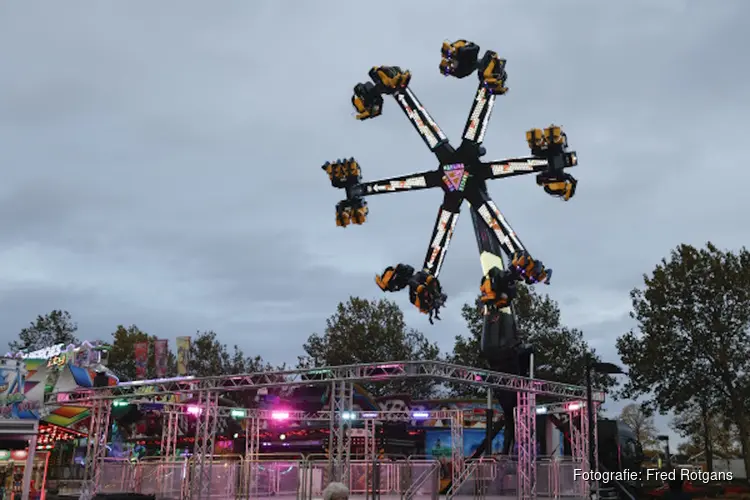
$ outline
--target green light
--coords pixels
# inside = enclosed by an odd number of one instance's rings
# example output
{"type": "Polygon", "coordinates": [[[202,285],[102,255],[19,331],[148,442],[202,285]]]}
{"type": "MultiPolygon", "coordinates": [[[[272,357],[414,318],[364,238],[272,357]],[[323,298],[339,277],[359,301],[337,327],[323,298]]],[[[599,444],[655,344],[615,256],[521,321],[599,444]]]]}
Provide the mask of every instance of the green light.
{"type": "Polygon", "coordinates": [[[246,416],[246,411],[243,409],[232,409],[230,413],[231,417],[236,418],[245,418],[246,416]]]}
{"type": "Polygon", "coordinates": [[[116,407],[124,407],[129,405],[129,403],[125,400],[116,400],[113,402],[113,406],[116,407]]]}

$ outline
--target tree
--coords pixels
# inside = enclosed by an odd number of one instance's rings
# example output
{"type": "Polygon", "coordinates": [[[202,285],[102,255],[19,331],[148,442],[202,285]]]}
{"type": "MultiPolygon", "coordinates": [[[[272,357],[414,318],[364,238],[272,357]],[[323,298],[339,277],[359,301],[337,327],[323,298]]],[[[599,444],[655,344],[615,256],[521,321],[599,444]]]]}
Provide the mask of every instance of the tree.
{"type": "MultiPolygon", "coordinates": [[[[531,345],[534,349],[535,376],[543,379],[581,385],[585,383],[585,360],[587,353],[591,353],[596,361],[600,360],[584,339],[581,331],[565,327],[561,324],[559,305],[547,295],[538,295],[533,288],[519,285],[517,297],[514,301],[517,326],[523,341],[531,345]]],[[[473,367],[490,368],[481,351],[481,338],[483,326],[483,311],[475,304],[465,304],[462,309],[462,315],[466,322],[469,331],[467,336],[456,335],[453,352],[449,356],[450,362],[473,367]]],[[[452,390],[456,396],[481,396],[485,391],[462,385],[452,384],[452,390]]],[[[593,373],[593,382],[595,386],[604,389],[614,386],[616,382],[612,376],[593,373]]]]}
{"type": "MultiPolygon", "coordinates": [[[[154,343],[158,338],[142,331],[135,325],[127,327],[119,325],[112,334],[113,339],[112,346],[108,358],[108,368],[119,377],[121,381],[136,380],[135,345],[144,342],[149,342],[149,355],[147,365],[147,378],[156,378],[154,350],[154,343]]],[[[176,375],[176,359],[172,351],[168,352],[167,375],[172,376],[176,375]]]]}
{"type": "Polygon", "coordinates": [[[272,369],[271,365],[264,362],[260,356],[252,357],[247,357],[239,347],[235,345],[231,354],[226,345],[219,341],[215,332],[211,331],[198,332],[191,343],[189,369],[191,374],[198,377],[238,374],[268,371],[272,369]]]}
{"type": "MultiPolygon", "coordinates": [[[[306,355],[299,358],[298,367],[329,366],[388,361],[415,360],[434,360],[439,358],[439,349],[437,345],[428,341],[424,334],[406,326],[403,314],[397,304],[386,299],[371,301],[351,296],[346,303],[339,303],[336,312],[327,319],[324,334],[313,333],[303,346],[306,355]]],[[[392,392],[408,392],[416,399],[427,397],[435,386],[434,381],[418,380],[397,382],[389,387],[379,384],[367,384],[367,390],[377,396],[392,392]]]]}
{"type": "Polygon", "coordinates": [[[8,343],[12,352],[21,352],[19,351],[31,352],[53,346],[59,344],[77,344],[78,342],[76,335],[78,328],[76,323],[72,320],[71,315],[66,311],[58,310],[54,310],[43,316],[39,315],[35,321],[30,323],[28,327],[22,329],[19,335],[19,340],[8,343]]]}
{"type": "Polygon", "coordinates": [[[729,418],[712,409],[705,410],[698,405],[682,412],[673,418],[670,426],[683,437],[688,438],[688,443],[694,455],[702,452],[706,453],[705,461],[712,462],[715,455],[726,458],[732,458],[740,455],[740,449],[737,428],[729,418]]]}
{"type": "MultiPolygon", "coordinates": [[[[717,408],[731,419],[737,427],[744,456],[746,473],[750,474],[750,428],[744,415],[748,408],[750,361],[750,253],[744,248],[736,253],[720,250],[709,242],[705,248],[699,250],[689,245],[681,245],[671,252],[669,260],[663,258],[650,275],[644,275],[644,288],[631,290],[633,311],[630,315],[637,321],[637,331],[631,331],[617,340],[618,351],[629,370],[629,379],[624,391],[630,396],[649,396],[650,409],[666,412],[672,409],[678,413],[699,408],[705,413],[717,408]]],[[[704,443],[710,442],[710,436],[704,435],[704,443]]],[[[706,453],[710,458],[710,450],[707,446],[706,453]]]]}
{"type": "Polygon", "coordinates": [[[643,447],[651,448],[657,446],[658,442],[657,439],[658,431],[654,423],[653,416],[643,411],[639,405],[635,403],[627,404],[622,410],[618,420],[630,427],[643,447]]]}

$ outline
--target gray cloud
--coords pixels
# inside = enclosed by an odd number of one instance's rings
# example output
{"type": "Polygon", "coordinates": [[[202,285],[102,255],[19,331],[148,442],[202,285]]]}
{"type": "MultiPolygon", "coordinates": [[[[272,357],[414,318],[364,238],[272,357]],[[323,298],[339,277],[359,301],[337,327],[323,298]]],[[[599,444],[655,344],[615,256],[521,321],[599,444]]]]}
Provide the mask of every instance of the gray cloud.
{"type": "MultiPolygon", "coordinates": [[[[37,314],[67,307],[88,336],[106,337],[118,323],[133,323],[167,338],[201,329],[216,329],[224,341],[277,362],[293,361],[309,332],[320,331],[337,302],[351,295],[378,297],[372,276],[390,263],[421,263],[440,198],[436,192],[373,198],[369,224],[343,231],[333,225],[333,207],[342,195],[332,190],[318,166],[327,160],[355,155],[368,179],[433,168],[436,164],[392,101],[378,120],[356,124],[349,103],[351,89],[374,64],[398,64],[413,70],[413,89],[451,138],[461,132],[476,83],[443,79],[436,70],[443,39],[468,38],[507,57],[511,92],[499,100],[486,141],[489,158],[525,155],[524,130],[561,122],[580,156],[578,197],[564,206],[544,196],[529,178],[493,183],[492,194],[525,243],[556,272],[554,284],[545,290],[561,303],[566,323],[580,328],[603,355],[616,359],[613,338],[630,328],[628,292],[659,259],[680,242],[699,244],[709,240],[733,249],[747,241],[748,229],[735,223],[748,207],[744,190],[750,175],[742,163],[744,112],[750,104],[742,47],[748,46],[746,2],[725,0],[721,2],[548,3],[528,5],[479,1],[459,10],[444,2],[380,2],[377,13],[342,2],[228,2],[218,6],[184,1],[144,5],[71,2],[35,6],[27,2],[3,5],[0,17],[0,48],[4,65],[0,78],[0,340],[6,341],[37,314]]],[[[443,322],[433,328],[398,294],[411,324],[427,332],[447,351],[462,328],[459,305],[474,296],[480,275],[469,216],[464,213],[441,278],[450,298],[443,322]]]]}

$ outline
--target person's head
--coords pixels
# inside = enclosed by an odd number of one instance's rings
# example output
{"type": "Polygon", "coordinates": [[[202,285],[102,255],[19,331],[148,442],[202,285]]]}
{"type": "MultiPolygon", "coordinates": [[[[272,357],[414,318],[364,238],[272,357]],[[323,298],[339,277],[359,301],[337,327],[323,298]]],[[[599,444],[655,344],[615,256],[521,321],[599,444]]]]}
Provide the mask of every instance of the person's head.
{"type": "Polygon", "coordinates": [[[327,486],[323,492],[323,500],[348,500],[349,496],[349,490],[344,484],[337,482],[332,482],[327,486]]]}

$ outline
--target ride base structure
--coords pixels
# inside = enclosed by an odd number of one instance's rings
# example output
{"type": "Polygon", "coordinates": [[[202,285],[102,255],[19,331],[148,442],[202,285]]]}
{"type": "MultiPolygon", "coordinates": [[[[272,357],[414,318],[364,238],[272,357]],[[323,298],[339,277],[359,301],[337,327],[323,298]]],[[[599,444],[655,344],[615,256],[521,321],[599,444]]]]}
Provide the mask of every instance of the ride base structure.
{"type": "MultiPolygon", "coordinates": [[[[480,256],[482,271],[479,304],[483,312],[482,353],[493,370],[528,376],[530,350],[517,330],[512,304],[519,282],[549,284],[552,273],[541,261],[534,259],[487,192],[487,181],[535,173],[537,183],[549,195],[568,201],[576,192],[577,181],[566,170],[578,164],[576,152],[568,151],[567,136],[559,126],[529,130],[525,135],[532,156],[485,161],[484,138],[497,97],[507,94],[506,61],[492,51],[486,51],[480,59],[480,46],[465,40],[443,43],[439,68],[442,75],[463,78],[476,72],[479,82],[459,146],[454,147],[410,87],[411,73],[396,66],[373,67],[369,73],[372,82],[356,84],[352,101],[358,120],[370,120],[382,114],[384,94],[392,96],[429,149],[436,157],[438,165],[435,170],[363,183],[360,165],[352,158],[325,163],[322,167],[327,173],[333,186],[344,190],[347,197],[336,205],[337,226],[360,225],[366,221],[369,212],[365,197],[383,194],[437,188],[443,190],[443,200],[438,212],[427,252],[420,270],[403,263],[388,267],[375,280],[384,292],[395,292],[408,288],[410,301],[432,321],[438,318],[447,298],[438,279],[463,203],[469,205],[480,256]],[[503,255],[509,259],[509,266],[504,266],[503,255]]],[[[503,409],[506,423],[504,453],[508,454],[514,435],[514,409],[517,403],[515,393],[504,392],[496,395],[503,409]]]]}

